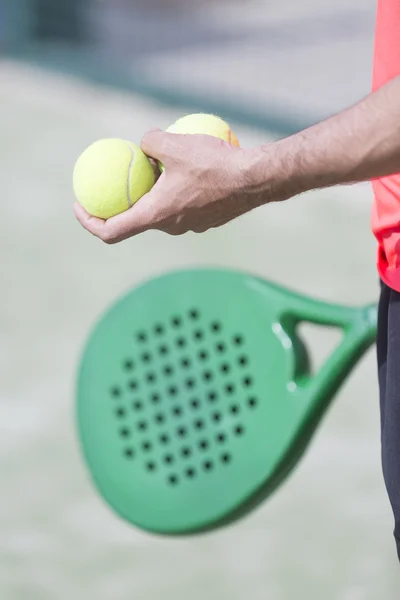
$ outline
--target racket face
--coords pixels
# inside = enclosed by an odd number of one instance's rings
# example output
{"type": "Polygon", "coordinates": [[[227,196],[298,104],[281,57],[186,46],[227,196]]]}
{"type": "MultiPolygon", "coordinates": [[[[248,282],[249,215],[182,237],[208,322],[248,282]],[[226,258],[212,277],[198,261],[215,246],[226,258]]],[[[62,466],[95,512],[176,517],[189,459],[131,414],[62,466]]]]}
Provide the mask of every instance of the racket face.
{"type": "Polygon", "coordinates": [[[265,293],[256,278],[235,272],[202,270],[174,273],[153,280],[136,289],[114,305],[97,325],[91,335],[83,355],[78,382],[78,425],[83,452],[92,477],[101,495],[122,518],[144,529],[162,533],[176,534],[205,529],[236,511],[260,490],[274,473],[291,442],[308,407],[296,394],[293,386],[296,358],[292,342],[279,325],[284,299],[281,293],[265,293]]]}

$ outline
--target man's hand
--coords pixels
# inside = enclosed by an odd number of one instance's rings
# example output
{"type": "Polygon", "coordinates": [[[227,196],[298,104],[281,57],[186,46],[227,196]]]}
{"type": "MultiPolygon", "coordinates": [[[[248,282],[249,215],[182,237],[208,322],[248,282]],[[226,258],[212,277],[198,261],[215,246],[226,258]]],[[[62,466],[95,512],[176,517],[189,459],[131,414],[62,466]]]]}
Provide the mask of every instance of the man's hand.
{"type": "Polygon", "coordinates": [[[82,226],[107,243],[115,243],[150,229],[158,229],[173,235],[183,234],[188,231],[203,232],[211,228],[220,226],[262,204],[284,200],[310,190],[380,178],[400,172],[400,75],[354,106],[296,135],[253,150],[239,149],[210,136],[168,134],[158,131],[149,132],[142,141],[142,148],[147,155],[162,162],[167,169],[150,192],[129,210],[106,221],[91,217],[81,206],[75,204],[75,213],[82,226]]]}
{"type": "Polygon", "coordinates": [[[220,226],[252,209],[261,202],[249,179],[249,167],[252,160],[253,151],[240,149],[211,136],[197,135],[182,135],[166,133],[156,130],[148,133],[143,139],[141,145],[142,149],[148,156],[161,162],[165,167],[165,172],[161,175],[151,191],[140,199],[131,209],[107,220],[91,217],[77,202],[74,207],[75,215],[83,227],[106,243],[113,244],[151,229],[157,229],[172,235],[180,235],[190,231],[198,233],[220,226]]]}

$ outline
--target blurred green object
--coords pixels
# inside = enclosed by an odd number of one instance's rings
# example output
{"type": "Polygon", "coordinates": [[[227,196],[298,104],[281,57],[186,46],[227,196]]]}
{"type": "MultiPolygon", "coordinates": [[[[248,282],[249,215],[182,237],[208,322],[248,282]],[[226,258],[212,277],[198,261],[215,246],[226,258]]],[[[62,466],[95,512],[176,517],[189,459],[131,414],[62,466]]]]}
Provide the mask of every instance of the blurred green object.
{"type": "Polygon", "coordinates": [[[79,371],[77,394],[78,429],[84,455],[92,477],[101,495],[121,517],[145,530],[172,535],[199,532],[225,525],[241,517],[270,495],[296,465],[336,392],[357,361],[376,339],[376,306],[356,308],[328,304],[304,297],[247,274],[226,270],[195,270],[171,273],[148,282],[134,290],[115,304],[95,327],[85,349],[79,371]],[[306,347],[298,332],[298,324],[308,322],[343,329],[343,340],[316,374],[312,373],[306,347]]]}

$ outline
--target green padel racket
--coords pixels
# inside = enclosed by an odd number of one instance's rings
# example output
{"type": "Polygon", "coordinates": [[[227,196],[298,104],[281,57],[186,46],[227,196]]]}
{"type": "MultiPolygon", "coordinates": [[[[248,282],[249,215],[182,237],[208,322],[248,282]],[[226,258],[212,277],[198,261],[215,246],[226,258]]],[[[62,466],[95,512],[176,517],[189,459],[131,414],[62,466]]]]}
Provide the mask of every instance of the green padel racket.
{"type": "Polygon", "coordinates": [[[121,517],[145,530],[166,534],[185,534],[208,530],[228,523],[242,516],[267,497],[294,468],[334,395],[357,361],[374,341],[376,333],[376,306],[353,308],[327,304],[298,295],[247,274],[222,270],[197,270],[172,273],[145,283],[117,302],[96,326],[87,344],[80,367],[78,382],[78,428],[84,455],[92,477],[101,495],[121,517]],[[296,330],[303,321],[343,328],[343,340],[315,375],[311,374],[306,348],[296,330]]]}

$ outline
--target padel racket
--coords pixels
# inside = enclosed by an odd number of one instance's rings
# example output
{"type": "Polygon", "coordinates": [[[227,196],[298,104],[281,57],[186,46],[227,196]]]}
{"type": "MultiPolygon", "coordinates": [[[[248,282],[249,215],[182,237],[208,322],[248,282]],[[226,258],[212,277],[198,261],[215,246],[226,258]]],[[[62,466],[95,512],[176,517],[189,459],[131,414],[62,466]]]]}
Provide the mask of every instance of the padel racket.
{"type": "Polygon", "coordinates": [[[171,273],[145,283],[117,302],[95,327],[85,349],[79,371],[77,397],[78,428],[84,455],[91,475],[101,495],[121,517],[143,529],[164,534],[187,534],[219,527],[242,516],[271,494],[298,462],[319,422],[337,390],[358,360],[374,341],[376,334],[376,306],[354,308],[328,304],[299,295],[247,274],[222,270],[197,270],[171,273]],[[297,332],[301,321],[342,328],[344,338],[316,374],[312,376],[306,347],[297,332]]]}

